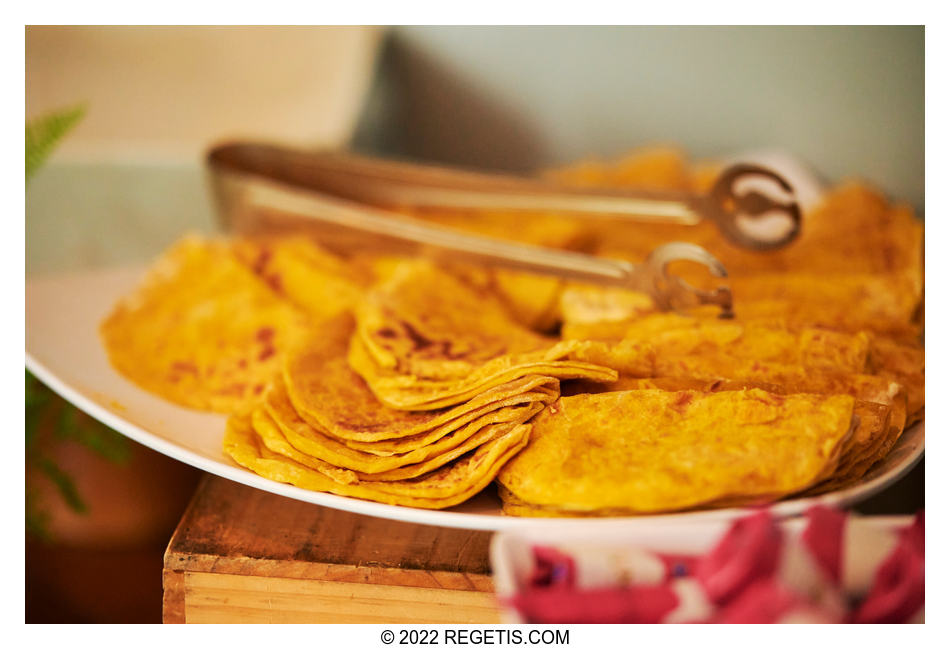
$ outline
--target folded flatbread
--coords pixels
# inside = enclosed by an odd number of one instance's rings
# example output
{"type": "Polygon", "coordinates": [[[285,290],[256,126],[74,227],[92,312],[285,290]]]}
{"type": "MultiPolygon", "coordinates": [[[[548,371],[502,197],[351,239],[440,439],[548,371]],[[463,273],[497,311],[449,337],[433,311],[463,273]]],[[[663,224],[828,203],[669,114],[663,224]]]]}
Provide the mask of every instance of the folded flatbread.
{"type": "Polygon", "coordinates": [[[516,323],[492,297],[462,283],[459,279],[423,263],[407,263],[385,283],[370,295],[357,310],[357,330],[350,343],[349,364],[364,380],[379,400],[393,408],[409,410],[434,410],[466,402],[495,387],[529,375],[545,376],[560,379],[584,378],[597,381],[613,381],[617,375],[612,366],[635,375],[647,370],[653,363],[648,351],[634,344],[610,349],[606,344],[581,341],[558,341],[540,336],[516,323]]]}
{"type": "Polygon", "coordinates": [[[504,464],[524,446],[529,436],[530,426],[524,425],[517,426],[438,470],[412,479],[395,482],[360,482],[353,484],[341,484],[321,472],[269,449],[254,431],[248,416],[236,415],[229,418],[223,444],[225,452],[238,464],[266,478],[308,489],[391,504],[433,509],[450,507],[466,500],[486,487],[504,464]]]}
{"type": "Polygon", "coordinates": [[[777,395],[755,389],[710,394],[692,391],[639,390],[563,397],[535,418],[529,446],[501,471],[498,481],[522,503],[579,512],[616,511],[643,513],[679,510],[738,496],[745,502],[767,502],[804,489],[832,475],[856,425],[853,397],[842,395],[777,395]]]}
{"type": "Polygon", "coordinates": [[[400,453],[429,444],[471,421],[500,408],[538,401],[551,404],[558,396],[558,381],[554,378],[529,374],[486,390],[471,399],[453,407],[424,411],[397,410],[381,402],[369,387],[364,379],[351,368],[347,358],[351,338],[355,329],[352,317],[344,315],[325,323],[315,335],[304,340],[287,354],[283,375],[286,392],[298,416],[312,426],[346,442],[351,447],[384,454],[400,453]]]}
{"type": "Polygon", "coordinates": [[[278,382],[266,395],[263,408],[255,412],[253,422],[256,428],[259,421],[265,421],[277,426],[288,442],[300,452],[338,467],[358,472],[360,477],[383,480],[388,478],[369,478],[370,474],[380,474],[411,466],[416,475],[433,470],[486,441],[482,432],[490,426],[508,424],[509,428],[525,422],[543,407],[543,403],[536,401],[496,409],[454,428],[428,444],[415,446],[400,453],[374,453],[348,446],[345,441],[334,437],[325,430],[311,426],[297,414],[281,386],[278,382]]]}

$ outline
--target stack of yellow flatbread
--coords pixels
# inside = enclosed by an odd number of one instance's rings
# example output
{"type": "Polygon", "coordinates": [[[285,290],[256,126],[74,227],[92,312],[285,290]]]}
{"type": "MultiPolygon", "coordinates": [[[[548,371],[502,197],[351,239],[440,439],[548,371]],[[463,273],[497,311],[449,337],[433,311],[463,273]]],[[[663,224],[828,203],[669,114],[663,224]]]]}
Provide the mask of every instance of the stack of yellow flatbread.
{"type": "MultiPolygon", "coordinates": [[[[139,288],[120,302],[101,326],[112,365],[139,385],[181,405],[229,413],[223,449],[235,462],[263,476],[300,487],[386,503],[440,509],[462,503],[497,479],[505,513],[528,516],[609,516],[764,503],[795,494],[819,493],[856,483],[891,450],[906,427],[924,418],[922,227],[908,208],[893,205],[872,190],[852,183],[833,190],[818,207],[804,215],[802,237],[786,249],[766,254],[739,250],[723,240],[712,225],[684,226],[570,220],[560,215],[536,215],[511,229],[515,214],[426,211],[414,216],[485,234],[638,261],[660,244],[681,239],[703,245],[726,263],[735,296],[736,318],[726,321],[703,309],[683,314],[661,313],[648,295],[513,272],[360,254],[343,258],[298,235],[217,240],[189,237],[175,245],[155,264],[139,288]]],[[[613,163],[589,161],[549,174],[568,184],[703,190],[715,176],[717,165],[691,165],[674,149],[640,152],[613,163]]],[[[677,270],[696,282],[704,279],[689,267],[677,270]]]]}
{"type": "Polygon", "coordinates": [[[317,490],[382,502],[428,508],[448,507],[468,499],[492,481],[503,464],[525,446],[530,427],[524,423],[558,398],[558,380],[539,376],[526,376],[485,389],[475,397],[450,407],[421,411],[396,410],[381,403],[347,361],[347,352],[354,329],[353,319],[347,315],[325,322],[316,336],[287,353],[282,375],[274,379],[263,400],[248,413],[231,417],[224,448],[237,462],[266,477],[317,490]]]}

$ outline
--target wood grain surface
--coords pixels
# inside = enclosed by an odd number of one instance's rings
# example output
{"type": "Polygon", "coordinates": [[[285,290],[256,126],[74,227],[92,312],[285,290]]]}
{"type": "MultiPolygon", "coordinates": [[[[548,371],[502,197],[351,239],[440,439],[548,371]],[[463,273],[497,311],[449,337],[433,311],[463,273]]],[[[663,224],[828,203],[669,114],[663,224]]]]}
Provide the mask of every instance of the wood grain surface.
{"type": "Polygon", "coordinates": [[[499,618],[491,581],[488,554],[491,533],[419,525],[357,515],[285,498],[209,475],[203,479],[170,542],[165,555],[163,616],[165,623],[204,622],[430,622],[459,623],[496,622],[499,618]]]}

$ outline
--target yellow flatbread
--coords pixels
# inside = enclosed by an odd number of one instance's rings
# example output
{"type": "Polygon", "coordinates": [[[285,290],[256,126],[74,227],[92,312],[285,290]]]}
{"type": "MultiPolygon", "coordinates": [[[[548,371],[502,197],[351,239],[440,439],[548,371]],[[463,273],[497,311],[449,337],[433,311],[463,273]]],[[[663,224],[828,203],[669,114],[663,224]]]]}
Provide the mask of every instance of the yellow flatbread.
{"type": "MultiPolygon", "coordinates": [[[[340,468],[300,450],[288,440],[288,434],[295,439],[300,439],[289,427],[279,425],[265,408],[259,407],[252,414],[252,426],[254,430],[270,450],[318,471],[341,484],[353,484],[359,482],[387,482],[409,480],[434,471],[481,446],[506,434],[519,423],[515,422],[504,424],[490,424],[478,429],[456,446],[416,464],[408,464],[376,473],[369,473],[340,468]]],[[[523,418],[527,419],[541,408],[537,407],[523,418]]]]}
{"type": "Polygon", "coordinates": [[[200,409],[231,412],[260,397],[271,378],[280,372],[279,352],[309,328],[311,322],[303,313],[282,299],[235,259],[227,243],[188,236],[165,253],[151,269],[136,291],[119,302],[101,325],[100,332],[112,365],[125,376],[144,388],[176,403],[200,409]]]}
{"type": "MultiPolygon", "coordinates": [[[[653,349],[657,358],[666,359],[700,355],[710,359],[717,359],[726,365],[742,359],[798,365],[811,368],[856,372],[863,372],[868,368],[870,336],[864,332],[853,334],[812,327],[793,330],[780,326],[714,318],[693,317],[674,313],[650,314],[624,323],[623,327],[616,327],[614,333],[624,340],[638,342],[653,349]]],[[[565,336],[583,334],[591,326],[566,329],[565,336]]],[[[603,338],[605,331],[594,332],[603,338]]]]}
{"type": "Polygon", "coordinates": [[[529,437],[530,425],[516,426],[500,437],[480,447],[439,470],[412,480],[384,483],[361,482],[356,484],[340,484],[320,472],[268,449],[254,432],[247,415],[236,415],[229,418],[223,444],[225,452],[238,464],[266,478],[295,485],[301,488],[360,498],[390,504],[432,509],[446,508],[467,500],[488,485],[497,473],[498,469],[523,447],[529,437]]]}
{"type": "Polygon", "coordinates": [[[492,295],[424,262],[405,262],[390,279],[371,293],[357,310],[357,335],[373,362],[385,370],[432,380],[454,380],[463,378],[472,370],[497,357],[544,349],[552,342],[515,323],[492,295]]]}
{"type": "Polygon", "coordinates": [[[351,310],[359,301],[372,280],[372,276],[358,265],[347,262],[323,249],[310,239],[301,235],[274,235],[239,238],[231,244],[237,258],[276,293],[306,313],[315,321],[322,321],[351,310]]]}
{"type": "Polygon", "coordinates": [[[791,395],[783,397],[758,390],[709,394],[687,391],[642,390],[564,397],[535,418],[530,445],[499,473],[499,482],[524,503],[575,511],[620,510],[639,513],[679,510],[734,496],[766,502],[803,489],[827,477],[833,471],[853,429],[854,399],[848,396],[791,395]]]}
{"type": "Polygon", "coordinates": [[[394,409],[380,402],[360,375],[353,371],[347,360],[347,350],[355,326],[350,316],[341,316],[323,324],[316,336],[306,339],[287,354],[283,375],[289,397],[298,415],[313,427],[324,430],[355,448],[362,448],[368,452],[398,453],[431,443],[451,431],[495,409],[541,400],[549,404],[558,397],[558,381],[554,378],[535,375],[524,376],[489,389],[454,407],[420,412],[394,409]],[[390,445],[381,444],[385,440],[394,440],[390,445]]]}
{"type": "MultiPolygon", "coordinates": [[[[437,410],[466,402],[491,389],[529,375],[538,375],[562,380],[583,379],[598,382],[612,382],[618,377],[617,371],[602,365],[569,359],[573,355],[583,355],[592,348],[581,345],[559,344],[544,352],[498,357],[486,363],[463,379],[455,381],[437,381],[420,379],[413,375],[406,375],[380,369],[369,356],[358,336],[352,340],[348,359],[351,367],[365,380],[379,400],[391,408],[411,410],[437,410]]],[[[595,350],[594,357],[600,357],[601,350],[595,350]]]]}
{"type": "MultiPolygon", "coordinates": [[[[808,493],[822,493],[847,483],[852,483],[861,478],[873,464],[883,458],[898,440],[905,427],[905,409],[901,393],[896,393],[896,399],[884,396],[871,386],[864,385],[865,376],[857,375],[849,388],[843,388],[839,381],[831,381],[827,385],[830,394],[844,393],[870,396],[880,399],[880,403],[855,399],[854,415],[859,420],[853,434],[844,449],[833,475],[816,487],[809,489],[808,493]]],[[[793,394],[795,388],[772,383],[729,380],[707,380],[692,378],[663,377],[643,379],[621,379],[610,385],[591,385],[578,388],[581,393],[595,387],[598,391],[659,389],[667,391],[696,390],[703,392],[719,392],[754,389],[762,389],[775,394],[793,394]]],[[[570,389],[564,394],[577,394],[570,389]]],[[[821,385],[813,381],[812,386],[821,385]]]]}
{"type": "Polygon", "coordinates": [[[252,428],[266,447],[272,452],[284,456],[319,472],[341,484],[351,484],[359,481],[359,477],[357,472],[337,466],[317,457],[306,454],[298,450],[290,443],[264,407],[259,405],[249,415],[249,421],[252,428]]]}
{"type": "Polygon", "coordinates": [[[881,337],[875,337],[872,341],[870,351],[870,360],[871,370],[874,374],[901,384],[907,392],[908,427],[922,418],[925,400],[925,358],[923,346],[918,343],[908,344],[881,337]]]}
{"type": "Polygon", "coordinates": [[[819,318],[814,324],[827,324],[850,330],[862,329],[882,333],[901,328],[912,321],[920,303],[923,287],[921,274],[911,271],[886,274],[864,274],[860,273],[822,274],[813,271],[794,273],[773,273],[734,278],[731,283],[738,317],[743,318],[764,315],[765,305],[771,305],[774,315],[793,316],[807,308],[819,318]],[[819,315],[824,308],[826,314],[819,315]]]}
{"type": "Polygon", "coordinates": [[[335,466],[367,474],[378,474],[410,465],[425,464],[425,471],[431,470],[445,463],[449,454],[457,448],[466,444],[487,426],[495,424],[519,424],[525,422],[542,407],[542,403],[530,403],[493,410],[472,421],[454,428],[429,444],[413,448],[407,452],[396,454],[382,455],[352,448],[326,431],[312,426],[298,416],[281,385],[277,383],[266,395],[264,405],[270,417],[290,443],[301,452],[335,466]]]}

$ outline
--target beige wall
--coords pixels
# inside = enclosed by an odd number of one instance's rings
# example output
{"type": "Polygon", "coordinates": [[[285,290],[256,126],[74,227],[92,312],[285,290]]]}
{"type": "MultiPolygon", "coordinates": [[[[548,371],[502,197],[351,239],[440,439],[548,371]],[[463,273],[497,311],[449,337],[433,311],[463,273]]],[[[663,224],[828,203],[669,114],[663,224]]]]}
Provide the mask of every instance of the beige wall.
{"type": "Polygon", "coordinates": [[[122,27],[26,27],[26,116],[84,101],[89,109],[83,121],[63,145],[61,154],[80,156],[106,154],[138,158],[156,154],[183,157],[200,155],[209,142],[230,137],[252,137],[334,146],[345,144],[356,122],[366,87],[370,80],[380,29],[361,27],[122,27]]]}
{"type": "Polygon", "coordinates": [[[216,225],[203,167],[203,153],[212,142],[231,137],[274,139],[315,146],[344,146],[352,135],[371,76],[382,30],[362,27],[26,27],[26,117],[84,101],[88,113],[26,188],[26,266],[28,274],[146,262],[187,231],[213,232],[216,225]]]}

